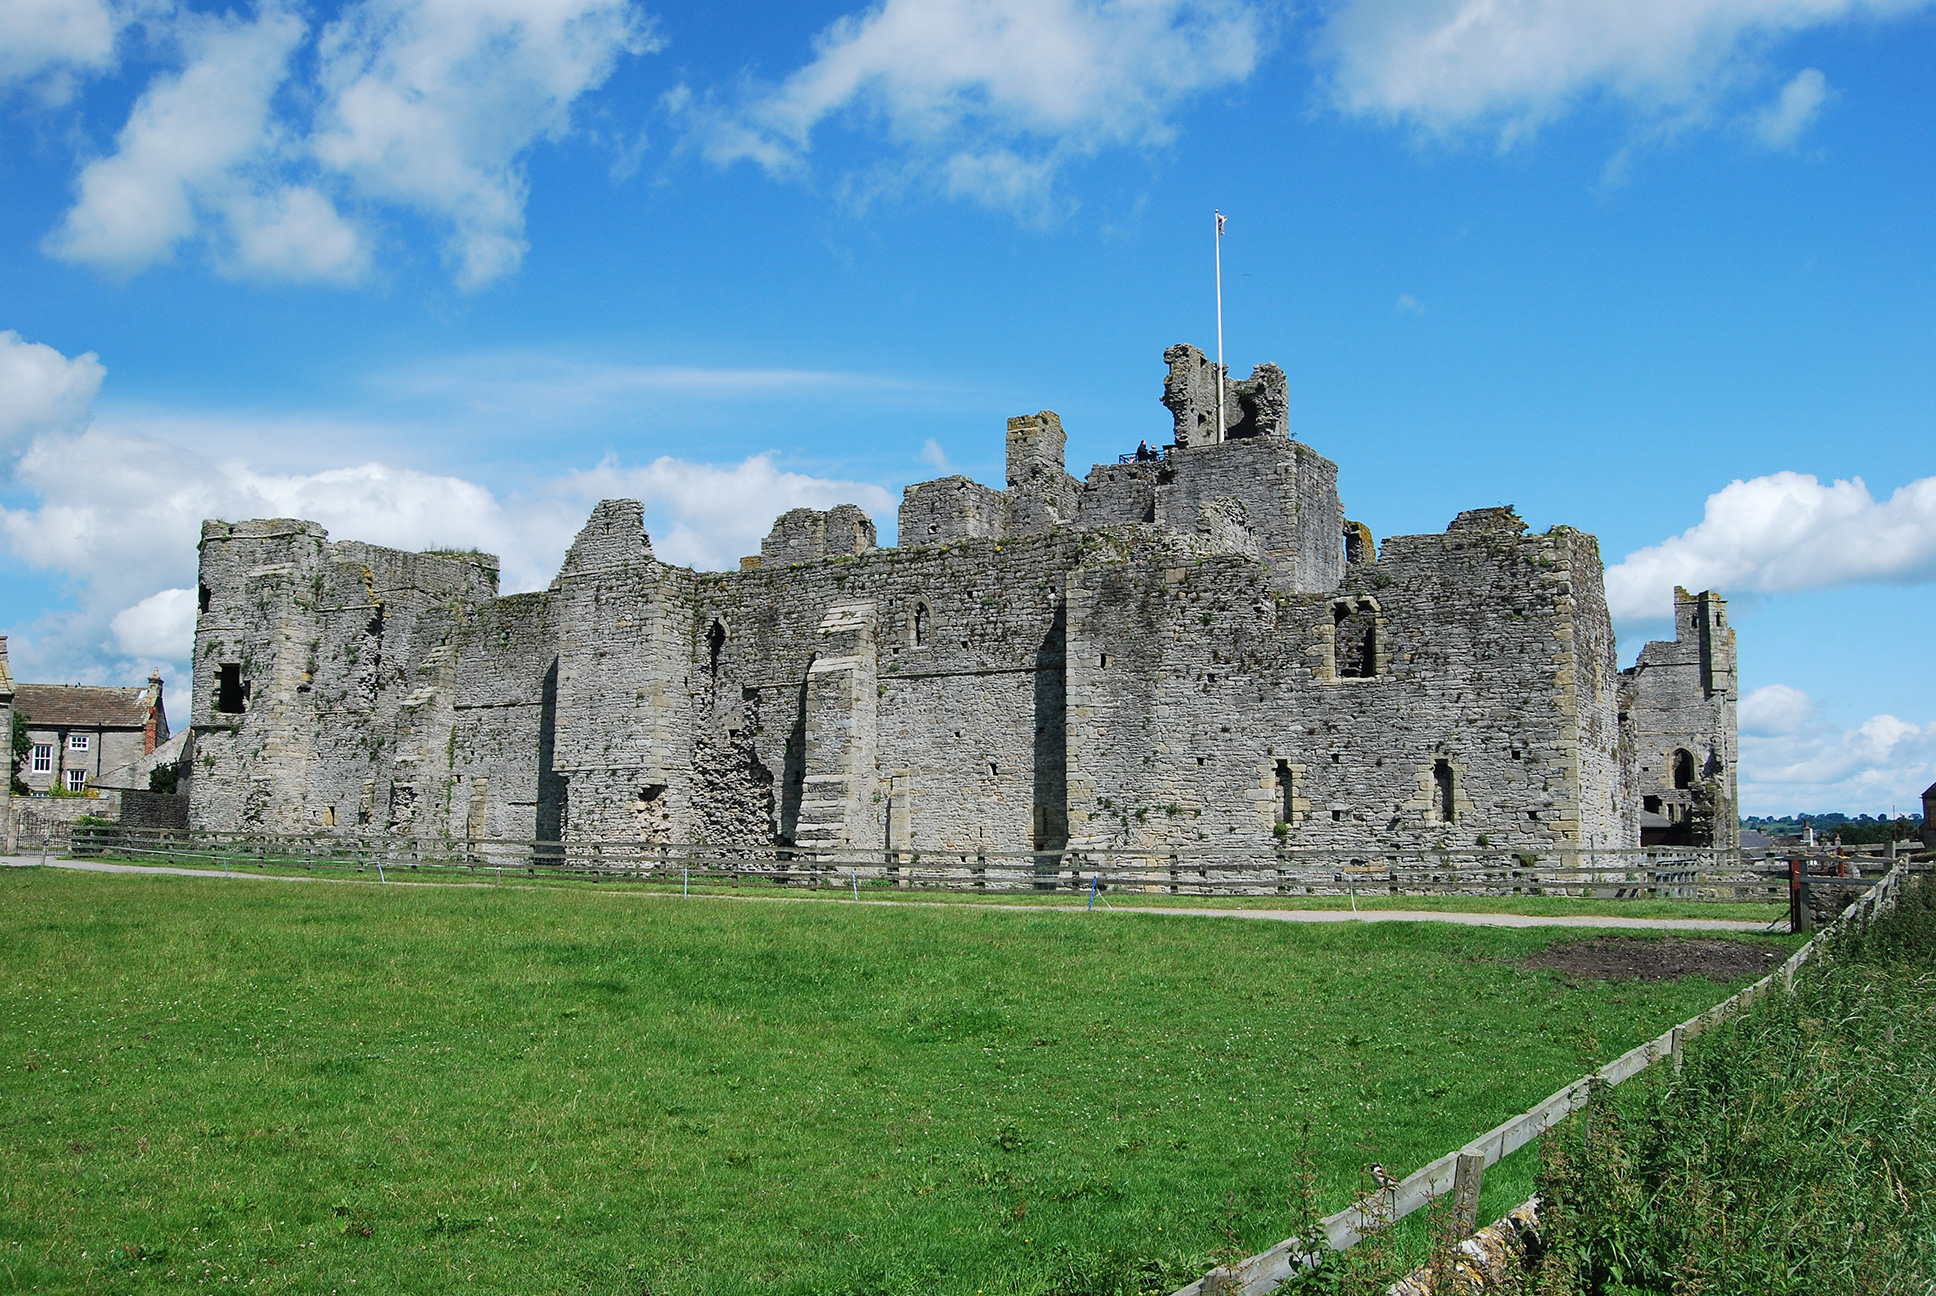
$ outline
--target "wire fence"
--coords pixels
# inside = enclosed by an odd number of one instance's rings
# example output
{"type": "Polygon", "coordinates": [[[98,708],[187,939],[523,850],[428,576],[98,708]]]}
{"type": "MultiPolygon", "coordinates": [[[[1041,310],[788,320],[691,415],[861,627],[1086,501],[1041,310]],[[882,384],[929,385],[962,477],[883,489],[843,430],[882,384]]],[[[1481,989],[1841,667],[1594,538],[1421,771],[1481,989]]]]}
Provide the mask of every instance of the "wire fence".
{"type": "Polygon", "coordinates": [[[352,834],[273,835],[81,825],[67,846],[77,855],[186,865],[419,874],[520,875],[712,888],[838,889],[855,893],[921,890],[1106,896],[1289,897],[1557,897],[1787,903],[1796,877],[1858,879],[1886,871],[1893,860],[1813,851],[1763,862],[1724,850],[1676,848],[1485,851],[1327,851],[1287,848],[1264,852],[1123,849],[1036,851],[886,851],[846,848],[731,846],[623,841],[424,840],[352,834]]]}

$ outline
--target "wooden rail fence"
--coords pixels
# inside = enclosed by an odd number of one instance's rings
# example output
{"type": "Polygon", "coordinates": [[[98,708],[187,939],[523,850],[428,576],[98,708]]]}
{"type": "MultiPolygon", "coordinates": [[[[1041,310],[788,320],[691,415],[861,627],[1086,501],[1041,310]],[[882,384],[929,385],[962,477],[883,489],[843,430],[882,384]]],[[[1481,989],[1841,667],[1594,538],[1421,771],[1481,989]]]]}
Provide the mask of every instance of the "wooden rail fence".
{"type": "MultiPolygon", "coordinates": [[[[1789,902],[1796,886],[1790,862],[1745,859],[1725,851],[1679,848],[1529,851],[1322,851],[1287,848],[1262,852],[1121,849],[1014,852],[982,851],[894,851],[603,841],[428,841],[345,834],[271,835],[107,827],[76,828],[70,848],[76,853],[196,865],[403,872],[570,877],[707,887],[777,887],[866,891],[933,889],[993,893],[1095,893],[1103,898],[1154,895],[1221,896],[1328,896],[1353,900],[1374,896],[1523,896],[1789,902]]],[[[1813,852],[1799,866],[1805,884],[1832,873],[1882,873],[1893,861],[1813,852]]]]}
{"type": "MultiPolygon", "coordinates": [[[[1587,1102],[1595,1084],[1616,1085],[1667,1059],[1679,1071],[1684,1043],[1747,1009],[1777,986],[1791,990],[1796,973],[1834,929],[1833,925],[1792,954],[1775,972],[1561,1089],[1540,1104],[1411,1173],[1395,1185],[1320,1221],[1321,1239],[1289,1238],[1235,1266],[1219,1269],[1178,1291],[1174,1296],[1265,1296],[1300,1270],[1315,1267],[1327,1251],[1344,1251],[1375,1229],[1387,1227],[1450,1191],[1465,1234],[1473,1232],[1483,1171],[1539,1136],[1587,1102]]],[[[1845,909],[1837,922],[1864,921],[1892,905],[1908,875],[1907,865],[1898,865],[1845,909]]]]}

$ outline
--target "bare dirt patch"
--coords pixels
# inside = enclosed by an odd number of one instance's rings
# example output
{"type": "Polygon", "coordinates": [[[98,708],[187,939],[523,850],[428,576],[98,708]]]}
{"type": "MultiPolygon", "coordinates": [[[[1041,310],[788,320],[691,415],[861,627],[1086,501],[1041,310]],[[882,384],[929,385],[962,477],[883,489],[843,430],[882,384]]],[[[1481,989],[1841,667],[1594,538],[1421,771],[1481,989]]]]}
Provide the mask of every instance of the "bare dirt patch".
{"type": "Polygon", "coordinates": [[[1566,976],[1613,980],[1661,981],[1699,975],[1721,983],[1768,974],[1782,959],[1780,950],[1724,939],[1663,938],[1603,938],[1557,942],[1518,964],[1524,968],[1556,970],[1566,976]]]}

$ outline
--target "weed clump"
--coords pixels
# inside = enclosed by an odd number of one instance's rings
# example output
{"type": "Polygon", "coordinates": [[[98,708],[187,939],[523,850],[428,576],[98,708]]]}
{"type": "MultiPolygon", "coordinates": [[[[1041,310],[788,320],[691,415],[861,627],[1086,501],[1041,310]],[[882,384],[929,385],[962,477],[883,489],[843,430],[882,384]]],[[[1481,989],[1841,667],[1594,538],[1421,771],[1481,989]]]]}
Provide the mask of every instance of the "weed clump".
{"type": "Polygon", "coordinates": [[[1905,891],[1894,913],[1836,934],[1797,979],[1794,994],[1774,996],[1690,1047],[1682,1074],[1652,1074],[1614,1092],[1597,1087],[1588,1106],[1543,1137],[1539,1175],[1542,1258],[1534,1285],[1538,1296],[1614,1296],[1625,1291],[1717,1296],[1735,1293],[1926,1293],[1936,1286],[1936,1113],[1926,1099],[1936,1082],[1936,884],[1926,875],[1905,891]]]}

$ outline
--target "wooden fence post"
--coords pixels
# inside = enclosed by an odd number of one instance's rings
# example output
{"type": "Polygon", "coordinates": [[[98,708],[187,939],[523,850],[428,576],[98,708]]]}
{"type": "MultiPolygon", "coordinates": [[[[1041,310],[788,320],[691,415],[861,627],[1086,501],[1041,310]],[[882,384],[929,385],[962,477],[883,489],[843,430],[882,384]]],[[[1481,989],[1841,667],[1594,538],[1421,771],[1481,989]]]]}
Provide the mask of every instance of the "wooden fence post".
{"type": "Polygon", "coordinates": [[[1808,931],[1812,925],[1805,892],[1805,863],[1800,855],[1792,855],[1789,861],[1789,878],[1791,934],[1801,934],[1808,931]]]}
{"type": "Polygon", "coordinates": [[[1457,1236],[1462,1239],[1476,1233],[1482,1180],[1486,1159],[1483,1153],[1461,1152],[1457,1157],[1452,1194],[1452,1216],[1457,1236]]]}
{"type": "Polygon", "coordinates": [[[1672,1029],[1670,1040],[1670,1047],[1672,1068],[1673,1074],[1677,1076],[1681,1074],[1684,1062],[1683,1053],[1683,1031],[1681,1027],[1677,1026],[1672,1029]]]}

